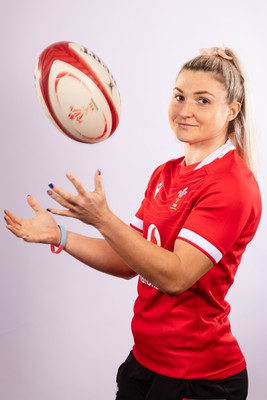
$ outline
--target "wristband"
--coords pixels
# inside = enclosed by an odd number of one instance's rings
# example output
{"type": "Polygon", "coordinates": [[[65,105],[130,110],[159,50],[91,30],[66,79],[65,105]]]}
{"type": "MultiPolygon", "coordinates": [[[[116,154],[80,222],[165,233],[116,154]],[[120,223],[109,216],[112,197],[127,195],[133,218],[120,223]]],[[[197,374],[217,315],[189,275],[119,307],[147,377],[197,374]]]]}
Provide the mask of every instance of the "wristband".
{"type": "Polygon", "coordinates": [[[55,249],[55,247],[52,243],[50,246],[52,253],[57,254],[58,254],[64,249],[66,242],[66,231],[64,227],[60,225],[58,225],[59,229],[60,229],[61,235],[60,243],[57,249],[55,249]]]}

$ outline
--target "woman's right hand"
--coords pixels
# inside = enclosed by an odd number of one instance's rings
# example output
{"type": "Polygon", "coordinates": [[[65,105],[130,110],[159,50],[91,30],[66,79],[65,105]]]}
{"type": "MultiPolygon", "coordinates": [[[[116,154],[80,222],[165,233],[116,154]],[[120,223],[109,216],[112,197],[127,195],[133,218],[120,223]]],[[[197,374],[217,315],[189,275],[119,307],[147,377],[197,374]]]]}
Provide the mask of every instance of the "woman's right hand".
{"type": "Polygon", "coordinates": [[[13,234],[27,242],[38,243],[52,244],[58,246],[60,242],[61,233],[59,228],[55,220],[51,214],[40,206],[36,200],[31,196],[27,196],[27,201],[29,205],[35,213],[34,217],[29,219],[24,219],[20,217],[16,216],[9,211],[5,209],[5,215],[6,225],[7,229],[13,233],[13,234]]]}

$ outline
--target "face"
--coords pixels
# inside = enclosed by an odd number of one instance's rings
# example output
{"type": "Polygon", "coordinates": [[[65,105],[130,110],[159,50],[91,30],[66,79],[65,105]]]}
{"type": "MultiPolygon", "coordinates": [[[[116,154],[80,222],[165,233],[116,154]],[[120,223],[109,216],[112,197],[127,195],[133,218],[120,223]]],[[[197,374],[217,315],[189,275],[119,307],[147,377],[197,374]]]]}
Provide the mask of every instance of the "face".
{"type": "Polygon", "coordinates": [[[182,70],[177,79],[168,111],[170,124],[172,129],[180,141],[193,145],[198,145],[219,146],[226,142],[227,135],[227,130],[229,122],[234,119],[238,112],[238,103],[227,104],[226,96],[226,92],[222,84],[211,73],[199,71],[182,70]]]}

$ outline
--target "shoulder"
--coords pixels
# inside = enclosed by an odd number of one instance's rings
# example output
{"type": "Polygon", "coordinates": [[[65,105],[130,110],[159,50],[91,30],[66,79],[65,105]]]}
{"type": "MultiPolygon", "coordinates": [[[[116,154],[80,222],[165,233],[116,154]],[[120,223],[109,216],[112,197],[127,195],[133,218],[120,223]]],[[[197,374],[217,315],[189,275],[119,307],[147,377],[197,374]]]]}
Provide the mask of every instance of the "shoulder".
{"type": "Polygon", "coordinates": [[[258,183],[254,175],[236,151],[232,151],[221,159],[219,159],[206,167],[207,172],[205,190],[211,194],[215,194],[220,197],[221,201],[225,200],[229,207],[231,205],[238,209],[239,206],[251,208],[253,206],[261,206],[261,197],[258,183]]]}
{"type": "Polygon", "coordinates": [[[236,189],[248,188],[252,186],[254,188],[258,188],[258,184],[253,173],[248,167],[244,160],[240,157],[236,151],[232,151],[226,155],[222,158],[217,160],[206,167],[209,176],[211,180],[215,178],[220,182],[224,181],[227,182],[227,186],[231,185],[237,185],[236,189]]]}

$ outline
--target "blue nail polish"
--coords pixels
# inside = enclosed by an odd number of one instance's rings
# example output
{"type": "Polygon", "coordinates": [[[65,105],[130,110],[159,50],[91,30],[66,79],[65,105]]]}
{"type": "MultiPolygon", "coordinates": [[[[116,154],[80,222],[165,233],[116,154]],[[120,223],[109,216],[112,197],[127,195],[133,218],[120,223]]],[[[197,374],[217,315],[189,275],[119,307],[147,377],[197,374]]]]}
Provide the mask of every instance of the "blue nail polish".
{"type": "Polygon", "coordinates": [[[46,211],[50,212],[52,211],[48,208],[47,207],[46,211]]]}
{"type": "Polygon", "coordinates": [[[51,182],[48,186],[52,189],[54,188],[54,186],[51,182]]]}

